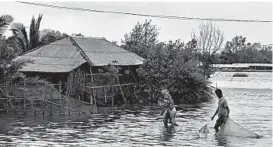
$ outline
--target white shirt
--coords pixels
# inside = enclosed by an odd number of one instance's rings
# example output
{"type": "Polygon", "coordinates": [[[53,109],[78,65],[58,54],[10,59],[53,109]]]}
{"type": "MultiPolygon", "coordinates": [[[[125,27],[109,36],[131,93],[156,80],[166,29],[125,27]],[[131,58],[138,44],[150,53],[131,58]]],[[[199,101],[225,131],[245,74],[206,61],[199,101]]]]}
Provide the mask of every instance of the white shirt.
{"type": "Polygon", "coordinates": [[[228,112],[227,109],[228,105],[227,100],[223,97],[219,99],[218,106],[219,110],[218,108],[218,117],[222,116],[220,115],[228,116],[228,112]]]}

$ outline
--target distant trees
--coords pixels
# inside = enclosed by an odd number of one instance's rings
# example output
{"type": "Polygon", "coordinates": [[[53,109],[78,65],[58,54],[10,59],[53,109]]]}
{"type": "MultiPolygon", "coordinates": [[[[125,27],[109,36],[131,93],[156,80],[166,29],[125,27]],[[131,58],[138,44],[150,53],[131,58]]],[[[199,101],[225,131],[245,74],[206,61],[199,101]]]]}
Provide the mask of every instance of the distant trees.
{"type": "Polygon", "coordinates": [[[227,41],[225,47],[224,51],[223,51],[218,55],[218,59],[217,59],[213,62],[218,63],[272,63],[272,46],[263,46],[259,43],[251,43],[249,42],[247,43],[246,37],[240,36],[235,36],[231,41],[227,41]]]}
{"type": "Polygon", "coordinates": [[[135,53],[144,58],[147,58],[148,53],[158,42],[159,28],[151,23],[151,20],[145,20],[145,22],[143,23],[138,22],[134,27],[132,31],[128,34],[125,34],[124,36],[124,40],[121,41],[122,47],[127,50],[135,53]]]}
{"type": "Polygon", "coordinates": [[[41,35],[43,36],[47,35],[49,37],[45,37],[43,41],[43,45],[51,43],[57,40],[60,40],[66,37],[68,37],[68,34],[59,32],[60,31],[57,31],[49,29],[45,29],[41,31],[41,35]]]}
{"type": "Polygon", "coordinates": [[[208,78],[209,78],[212,73],[213,75],[214,70],[212,64],[213,66],[213,58],[217,51],[220,50],[221,47],[224,39],[223,32],[213,24],[209,22],[210,23],[203,23],[199,25],[199,29],[197,33],[193,32],[192,37],[194,39],[197,41],[197,52],[199,55],[199,59],[202,64],[203,71],[203,75],[208,78]]]}

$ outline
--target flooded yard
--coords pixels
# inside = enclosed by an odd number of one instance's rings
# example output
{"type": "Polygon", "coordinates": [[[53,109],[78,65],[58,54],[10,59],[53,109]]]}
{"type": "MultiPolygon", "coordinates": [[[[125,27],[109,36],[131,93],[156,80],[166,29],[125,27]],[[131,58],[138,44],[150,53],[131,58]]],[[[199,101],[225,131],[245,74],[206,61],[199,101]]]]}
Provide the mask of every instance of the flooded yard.
{"type": "Polygon", "coordinates": [[[160,116],[160,110],[157,106],[139,108],[132,105],[122,109],[114,109],[108,113],[95,115],[86,121],[81,117],[76,117],[58,116],[42,118],[42,117],[25,116],[19,117],[2,115],[0,121],[0,146],[21,146],[19,147],[38,146],[80,146],[84,147],[97,146],[154,146],[196,146],[200,147],[223,146],[231,147],[272,146],[272,140],[272,73],[246,73],[250,76],[246,78],[233,78],[231,73],[217,73],[211,80],[213,85],[222,88],[224,95],[228,101],[231,112],[229,117],[242,126],[264,137],[258,139],[234,137],[228,136],[220,138],[215,137],[213,128],[214,122],[210,120],[217,107],[217,99],[198,105],[183,105],[181,109],[177,109],[177,122],[179,126],[167,128],[164,128],[162,120],[160,116]],[[198,130],[208,122],[210,130],[207,138],[202,137],[198,137],[198,130]]]}

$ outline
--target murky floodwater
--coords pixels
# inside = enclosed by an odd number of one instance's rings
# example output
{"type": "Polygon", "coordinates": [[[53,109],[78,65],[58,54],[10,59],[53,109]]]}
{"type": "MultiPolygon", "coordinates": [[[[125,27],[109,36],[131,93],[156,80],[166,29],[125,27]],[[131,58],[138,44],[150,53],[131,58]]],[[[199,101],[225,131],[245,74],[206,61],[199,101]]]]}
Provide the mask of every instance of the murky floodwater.
{"type": "Polygon", "coordinates": [[[222,88],[225,96],[228,101],[231,112],[230,116],[233,120],[246,128],[264,136],[259,139],[232,137],[215,138],[213,130],[213,122],[209,120],[218,105],[216,100],[196,106],[185,105],[182,109],[178,109],[177,120],[179,127],[165,129],[159,116],[160,110],[155,107],[146,107],[142,108],[130,107],[123,109],[114,109],[111,113],[98,115],[88,119],[85,123],[83,118],[71,118],[56,116],[43,119],[40,117],[15,117],[1,116],[0,125],[0,146],[78,146],[166,146],[200,146],[204,147],[219,146],[236,146],[240,147],[261,146],[272,146],[272,140],[272,73],[246,73],[250,76],[246,78],[232,78],[233,73],[216,73],[215,77],[211,79],[213,85],[222,88]],[[209,122],[210,132],[207,138],[198,138],[198,130],[207,123],[209,122]]]}

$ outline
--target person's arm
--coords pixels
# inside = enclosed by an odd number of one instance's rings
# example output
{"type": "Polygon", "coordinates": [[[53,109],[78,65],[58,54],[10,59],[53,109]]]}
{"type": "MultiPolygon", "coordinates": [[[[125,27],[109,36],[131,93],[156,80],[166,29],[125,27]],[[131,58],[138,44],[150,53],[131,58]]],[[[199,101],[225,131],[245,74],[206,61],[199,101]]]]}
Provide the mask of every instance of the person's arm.
{"type": "Polygon", "coordinates": [[[228,112],[228,116],[229,118],[230,111],[229,107],[227,106],[226,108],[228,112]]]}
{"type": "Polygon", "coordinates": [[[218,113],[219,107],[218,107],[216,111],[212,117],[211,119],[212,121],[217,113],[218,113]]]}

